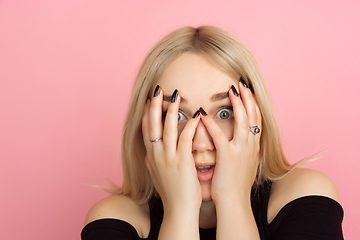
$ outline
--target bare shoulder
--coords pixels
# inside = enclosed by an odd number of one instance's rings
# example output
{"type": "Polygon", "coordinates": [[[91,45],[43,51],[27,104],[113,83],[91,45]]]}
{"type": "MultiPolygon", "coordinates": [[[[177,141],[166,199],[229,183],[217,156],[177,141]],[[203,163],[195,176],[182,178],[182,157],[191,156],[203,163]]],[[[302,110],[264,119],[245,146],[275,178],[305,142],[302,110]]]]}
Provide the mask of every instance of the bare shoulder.
{"type": "Polygon", "coordinates": [[[140,237],[146,237],[150,229],[150,215],[149,211],[148,204],[140,205],[127,196],[119,195],[112,195],[96,203],[89,211],[85,219],[85,225],[96,220],[108,218],[122,220],[127,222],[131,224],[137,231],[140,237]]]}
{"type": "Polygon", "coordinates": [[[283,206],[296,199],[301,197],[313,195],[324,196],[332,199],[338,202],[340,202],[339,194],[334,184],[330,178],[324,174],[318,171],[310,169],[298,168],[293,170],[283,177],[281,180],[274,182],[271,191],[268,208],[268,219],[269,223],[271,222],[283,206]]]}

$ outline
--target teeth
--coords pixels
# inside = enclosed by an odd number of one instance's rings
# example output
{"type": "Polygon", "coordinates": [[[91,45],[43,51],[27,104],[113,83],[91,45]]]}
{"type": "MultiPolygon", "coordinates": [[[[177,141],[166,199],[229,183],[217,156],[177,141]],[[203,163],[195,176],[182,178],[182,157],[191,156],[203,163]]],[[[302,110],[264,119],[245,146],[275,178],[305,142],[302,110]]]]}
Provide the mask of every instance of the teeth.
{"type": "Polygon", "coordinates": [[[207,166],[200,166],[196,167],[197,171],[198,171],[202,173],[205,172],[207,172],[213,167],[209,165],[207,166]]]}
{"type": "Polygon", "coordinates": [[[201,166],[195,167],[198,169],[209,169],[212,167],[209,165],[207,166],[201,166]]]}

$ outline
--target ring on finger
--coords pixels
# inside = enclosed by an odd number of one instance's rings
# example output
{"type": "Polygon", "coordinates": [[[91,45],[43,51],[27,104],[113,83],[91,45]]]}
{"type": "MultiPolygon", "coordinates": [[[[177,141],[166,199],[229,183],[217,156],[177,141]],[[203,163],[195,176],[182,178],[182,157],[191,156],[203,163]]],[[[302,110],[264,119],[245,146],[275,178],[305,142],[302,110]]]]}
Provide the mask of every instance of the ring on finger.
{"type": "Polygon", "coordinates": [[[153,138],[155,139],[150,139],[151,142],[158,142],[164,140],[161,138],[153,138]]]}
{"type": "Polygon", "coordinates": [[[260,133],[260,128],[257,126],[252,126],[254,127],[249,127],[250,132],[251,132],[255,135],[259,133],[260,133]]]}

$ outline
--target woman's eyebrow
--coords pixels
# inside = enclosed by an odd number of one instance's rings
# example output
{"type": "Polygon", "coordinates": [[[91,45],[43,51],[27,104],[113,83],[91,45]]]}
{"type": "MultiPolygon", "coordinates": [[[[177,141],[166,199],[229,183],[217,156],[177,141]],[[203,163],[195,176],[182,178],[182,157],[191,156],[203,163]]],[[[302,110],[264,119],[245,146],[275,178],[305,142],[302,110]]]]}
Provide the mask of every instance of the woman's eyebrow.
{"type": "MultiPolygon", "coordinates": [[[[212,102],[217,101],[225,99],[229,97],[229,93],[227,92],[219,92],[221,93],[216,93],[212,95],[211,100],[212,102]]],[[[171,97],[173,96],[168,95],[164,95],[163,97],[163,101],[167,102],[171,102],[171,97]]],[[[180,100],[180,102],[187,102],[187,100],[185,98],[181,97],[180,100]]]]}
{"type": "Polygon", "coordinates": [[[214,101],[212,102],[222,100],[228,98],[229,98],[229,93],[227,92],[219,92],[221,93],[216,93],[211,97],[211,101],[214,101]]]}

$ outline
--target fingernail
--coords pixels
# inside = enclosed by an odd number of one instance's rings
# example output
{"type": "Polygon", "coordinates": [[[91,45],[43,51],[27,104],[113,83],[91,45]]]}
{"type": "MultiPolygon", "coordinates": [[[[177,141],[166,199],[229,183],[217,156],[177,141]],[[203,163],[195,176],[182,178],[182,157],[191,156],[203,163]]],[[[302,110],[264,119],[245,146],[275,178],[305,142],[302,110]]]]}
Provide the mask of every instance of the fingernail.
{"type": "Polygon", "coordinates": [[[154,92],[154,97],[156,97],[160,94],[160,90],[161,90],[159,85],[157,85],[154,92]]]}
{"type": "Polygon", "coordinates": [[[192,118],[196,118],[199,117],[200,113],[200,110],[197,110],[194,114],[192,118]]]}
{"type": "Polygon", "coordinates": [[[249,88],[254,95],[254,89],[250,81],[249,84],[249,88]]]}
{"type": "Polygon", "coordinates": [[[235,96],[238,97],[239,96],[237,91],[235,87],[234,86],[233,84],[231,87],[231,88],[235,96]]]}
{"type": "Polygon", "coordinates": [[[178,96],[178,91],[176,88],[172,95],[171,99],[171,103],[174,103],[176,100],[178,96]]]}
{"type": "Polygon", "coordinates": [[[147,104],[150,98],[149,95],[146,100],[146,104],[147,104]]]}
{"type": "Polygon", "coordinates": [[[203,108],[201,106],[199,109],[200,113],[204,116],[207,116],[207,114],[203,108]]]}
{"type": "Polygon", "coordinates": [[[240,81],[245,88],[249,88],[248,87],[246,83],[243,79],[244,78],[240,77],[240,81]]]}

